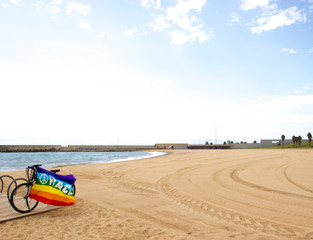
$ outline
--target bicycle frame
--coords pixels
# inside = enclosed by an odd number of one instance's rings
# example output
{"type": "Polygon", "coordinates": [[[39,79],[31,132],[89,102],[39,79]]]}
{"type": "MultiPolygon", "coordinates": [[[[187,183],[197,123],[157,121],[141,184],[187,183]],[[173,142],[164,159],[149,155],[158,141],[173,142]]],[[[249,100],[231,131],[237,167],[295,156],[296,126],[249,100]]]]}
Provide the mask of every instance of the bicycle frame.
{"type": "Polygon", "coordinates": [[[37,176],[37,167],[42,166],[40,165],[32,165],[34,166],[30,166],[26,168],[26,175],[29,183],[32,183],[32,186],[36,180],[37,176]]]}
{"type": "MultiPolygon", "coordinates": [[[[37,175],[37,167],[42,165],[33,165],[35,166],[30,166],[26,168],[26,172],[27,180],[28,180],[27,182],[29,186],[29,187],[24,197],[26,200],[32,187],[36,181],[37,175]]],[[[28,202],[26,201],[27,203],[28,206],[28,202]]]]}

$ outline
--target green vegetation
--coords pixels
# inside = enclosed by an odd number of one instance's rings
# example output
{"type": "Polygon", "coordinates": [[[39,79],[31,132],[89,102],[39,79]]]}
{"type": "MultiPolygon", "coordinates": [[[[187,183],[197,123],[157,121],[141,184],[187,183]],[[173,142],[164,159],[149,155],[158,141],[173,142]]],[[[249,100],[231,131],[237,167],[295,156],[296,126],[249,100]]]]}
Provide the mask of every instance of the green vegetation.
{"type": "Polygon", "coordinates": [[[310,146],[311,144],[312,138],[312,134],[309,132],[307,135],[309,143],[310,146]]]}
{"type": "Polygon", "coordinates": [[[286,135],[282,135],[281,137],[282,141],[282,146],[284,146],[285,136],[286,135]]]}
{"type": "Polygon", "coordinates": [[[292,136],[292,144],[285,144],[285,134],[281,135],[281,140],[282,140],[277,146],[267,147],[262,147],[262,149],[274,149],[291,148],[312,148],[313,146],[311,146],[312,136],[312,135],[309,131],[307,135],[308,141],[303,142],[301,136],[295,137],[297,136],[292,136]]]}
{"type": "Polygon", "coordinates": [[[302,143],[300,146],[297,144],[287,144],[283,146],[279,146],[267,147],[262,147],[262,149],[280,149],[285,148],[283,149],[292,148],[312,148],[311,144],[310,146],[309,143],[310,142],[306,142],[302,143]]]}
{"type": "Polygon", "coordinates": [[[270,147],[262,147],[262,149],[280,149],[285,148],[283,149],[292,148],[312,148],[311,144],[308,142],[302,142],[300,146],[298,143],[290,144],[281,145],[270,147]]]}

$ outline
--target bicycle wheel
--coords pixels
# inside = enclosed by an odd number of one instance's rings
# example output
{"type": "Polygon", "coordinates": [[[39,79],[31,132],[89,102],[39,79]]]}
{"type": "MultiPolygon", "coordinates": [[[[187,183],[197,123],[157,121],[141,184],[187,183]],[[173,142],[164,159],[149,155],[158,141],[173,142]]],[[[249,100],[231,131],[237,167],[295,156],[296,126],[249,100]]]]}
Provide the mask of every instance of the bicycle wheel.
{"type": "Polygon", "coordinates": [[[16,182],[20,181],[24,181],[26,184],[27,180],[24,178],[18,178],[16,179],[10,183],[7,189],[7,197],[9,202],[10,202],[10,198],[11,194],[15,187],[17,187],[18,183],[16,182]]]}
{"type": "Polygon", "coordinates": [[[3,181],[1,175],[0,177],[0,196],[1,196],[3,189],[3,181]]]}
{"type": "Polygon", "coordinates": [[[29,191],[30,193],[31,185],[28,184],[30,183],[23,183],[19,185],[12,191],[10,198],[10,203],[14,210],[21,213],[26,213],[31,211],[37,207],[38,203],[39,202],[35,200],[28,197],[29,191]]]}
{"type": "Polygon", "coordinates": [[[11,176],[7,175],[3,175],[1,176],[0,177],[0,185],[1,183],[0,190],[0,196],[4,190],[5,192],[5,187],[8,183],[9,182],[4,179],[7,178],[10,180],[8,181],[14,181],[14,178],[11,176]]]}

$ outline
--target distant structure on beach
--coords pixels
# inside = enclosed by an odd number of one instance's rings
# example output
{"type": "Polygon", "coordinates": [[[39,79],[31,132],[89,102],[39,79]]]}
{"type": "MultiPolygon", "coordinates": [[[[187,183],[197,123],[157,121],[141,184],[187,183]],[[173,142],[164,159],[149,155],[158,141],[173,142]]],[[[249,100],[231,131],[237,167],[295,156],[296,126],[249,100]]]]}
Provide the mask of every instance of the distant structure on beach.
{"type": "MultiPolygon", "coordinates": [[[[215,144],[199,144],[177,143],[158,143],[154,145],[70,145],[66,146],[58,145],[0,145],[0,152],[100,152],[133,151],[147,151],[151,150],[174,149],[244,149],[264,147],[269,147],[274,146],[281,145],[281,139],[263,139],[258,143],[247,143],[215,144]]],[[[283,144],[291,144],[294,142],[290,139],[285,139],[283,144]]],[[[301,140],[305,142],[309,140],[301,140]]]]}
{"type": "MultiPolygon", "coordinates": [[[[216,144],[210,143],[212,144],[189,144],[185,143],[181,144],[175,143],[168,143],[156,144],[157,149],[247,149],[252,148],[269,147],[274,146],[281,145],[281,139],[262,139],[261,138],[260,143],[255,142],[253,143],[232,143],[216,144]]],[[[283,144],[291,144],[294,142],[290,139],[285,139],[283,144]]],[[[308,140],[303,140],[304,143],[308,140]]]]}

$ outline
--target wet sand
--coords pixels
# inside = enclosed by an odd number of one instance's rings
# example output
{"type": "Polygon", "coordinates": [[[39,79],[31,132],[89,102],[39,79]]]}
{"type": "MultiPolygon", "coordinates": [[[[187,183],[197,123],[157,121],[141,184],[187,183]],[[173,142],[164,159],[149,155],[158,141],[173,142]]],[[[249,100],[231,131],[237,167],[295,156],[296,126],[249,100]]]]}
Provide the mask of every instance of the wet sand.
{"type": "MultiPolygon", "coordinates": [[[[94,165],[62,167],[60,174],[74,174],[77,179],[76,205],[0,223],[0,239],[173,239],[313,239],[313,149],[303,149],[265,150],[257,149],[255,150],[172,150],[164,156],[141,160],[94,165]]],[[[24,175],[24,172],[11,172],[15,177],[24,175]]]]}

